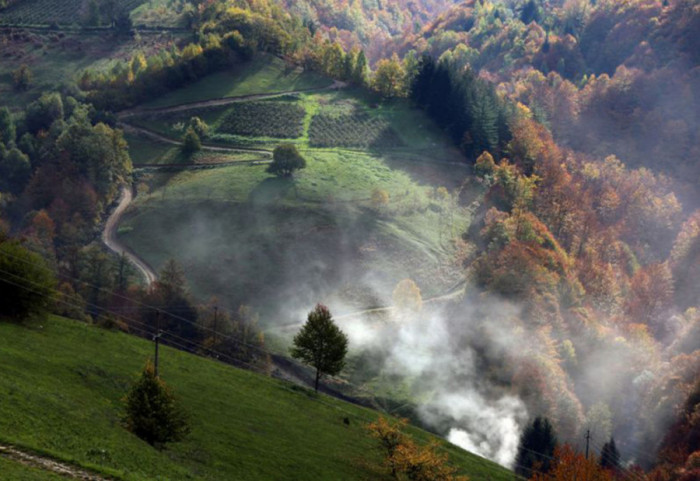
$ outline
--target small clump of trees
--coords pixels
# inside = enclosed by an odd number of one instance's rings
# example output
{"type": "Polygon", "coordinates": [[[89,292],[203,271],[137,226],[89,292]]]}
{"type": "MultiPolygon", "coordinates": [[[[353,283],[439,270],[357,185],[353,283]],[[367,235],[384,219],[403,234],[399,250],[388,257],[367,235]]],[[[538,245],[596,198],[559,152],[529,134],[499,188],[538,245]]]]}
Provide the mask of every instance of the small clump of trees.
{"type": "Polygon", "coordinates": [[[319,303],[308,315],[307,321],[293,340],[293,346],[290,352],[293,357],[300,360],[316,369],[314,388],[317,393],[321,375],[337,375],[343,369],[348,348],[348,339],[345,333],[336,325],[328,308],[319,303]]]}
{"type": "Polygon", "coordinates": [[[282,177],[291,177],[295,171],[302,169],[306,167],[306,160],[301,155],[296,147],[292,144],[283,144],[276,147],[273,152],[273,161],[268,167],[267,172],[282,177]]]}

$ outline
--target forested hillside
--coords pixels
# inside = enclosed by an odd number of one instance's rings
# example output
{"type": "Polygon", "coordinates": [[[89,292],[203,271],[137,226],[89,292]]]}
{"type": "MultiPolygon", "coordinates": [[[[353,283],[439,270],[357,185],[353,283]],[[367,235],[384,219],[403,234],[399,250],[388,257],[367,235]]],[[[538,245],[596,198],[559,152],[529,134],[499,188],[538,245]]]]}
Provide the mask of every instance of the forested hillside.
{"type": "Polygon", "coordinates": [[[543,425],[558,438],[539,461],[563,460],[558,466],[586,464],[577,454],[586,440],[608,476],[663,481],[689,480],[698,475],[698,383],[700,379],[700,192],[696,181],[700,172],[700,5],[692,0],[349,1],[154,0],[113,10],[99,1],[70,35],[56,22],[47,33],[26,33],[12,14],[30,3],[18,1],[0,11],[0,23],[15,25],[2,34],[9,58],[2,82],[17,95],[0,112],[0,216],[8,252],[30,251],[40,255],[57,279],[55,312],[148,336],[157,324],[200,353],[218,352],[265,370],[285,352],[302,313],[317,302],[326,302],[350,335],[350,360],[333,391],[398,411],[457,444],[536,479],[569,479],[565,473],[543,475],[525,458],[527,430],[543,425]],[[160,270],[159,279],[145,290],[127,261],[99,248],[97,232],[121,187],[134,185],[136,194],[117,231],[128,252],[160,270]],[[75,71],[60,85],[41,67],[84,28],[102,28],[115,48],[102,62],[80,47],[70,52],[75,71]],[[304,161],[285,171],[268,167],[281,145],[304,161]],[[145,37],[158,27],[171,31],[145,37]]]}

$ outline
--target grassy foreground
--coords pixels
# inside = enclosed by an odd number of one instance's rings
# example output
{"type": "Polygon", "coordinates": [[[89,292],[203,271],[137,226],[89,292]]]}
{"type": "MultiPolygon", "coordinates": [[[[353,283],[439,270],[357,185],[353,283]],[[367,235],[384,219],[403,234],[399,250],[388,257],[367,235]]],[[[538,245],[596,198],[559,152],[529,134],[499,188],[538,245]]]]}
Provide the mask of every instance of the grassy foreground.
{"type": "MultiPolygon", "coordinates": [[[[52,318],[41,325],[19,326],[12,324],[0,324],[0,398],[0,441],[49,454],[124,480],[294,480],[390,479],[380,466],[380,458],[364,428],[365,423],[377,416],[375,412],[325,397],[317,397],[309,392],[269,378],[167,348],[162,350],[161,375],[173,388],[191,415],[192,432],[186,441],[172,445],[166,451],[157,451],[124,430],[120,423],[123,396],[152,352],[152,345],[144,340],[59,318],[52,318]],[[343,417],[350,418],[350,426],[343,423],[343,417]]],[[[452,460],[474,479],[511,479],[511,474],[503,468],[452,446],[446,446],[452,460]]],[[[11,479],[55,479],[42,474],[32,477],[34,470],[0,458],[0,470],[13,473],[11,479]]],[[[427,440],[428,434],[414,430],[418,437],[427,440]]]]}

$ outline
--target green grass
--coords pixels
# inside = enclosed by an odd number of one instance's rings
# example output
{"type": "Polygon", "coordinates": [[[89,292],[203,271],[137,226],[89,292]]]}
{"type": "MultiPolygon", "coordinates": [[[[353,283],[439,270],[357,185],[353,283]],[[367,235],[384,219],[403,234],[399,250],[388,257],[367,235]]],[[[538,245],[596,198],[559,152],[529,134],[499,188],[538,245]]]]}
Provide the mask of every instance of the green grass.
{"type": "Polygon", "coordinates": [[[3,480],[22,481],[65,481],[66,478],[37,468],[26,466],[16,461],[0,456],[0,473],[3,480]]]}
{"type": "Polygon", "coordinates": [[[287,70],[284,61],[276,57],[264,55],[259,55],[251,61],[237,66],[230,70],[213,74],[186,87],[169,93],[151,102],[144,104],[145,108],[165,107],[213,99],[311,89],[325,87],[331,84],[331,80],[313,73],[304,72],[298,68],[287,70]]]}
{"type": "MultiPolygon", "coordinates": [[[[115,333],[60,318],[27,327],[0,323],[0,338],[12,341],[0,343],[0,394],[0,441],[39,451],[124,480],[271,480],[288,479],[377,480],[390,478],[379,466],[380,460],[373,441],[366,434],[364,424],[377,416],[376,412],[312,393],[269,378],[167,348],[161,350],[161,373],[190,414],[192,431],[186,441],[170,445],[166,451],[155,450],[123,429],[120,423],[123,396],[152,352],[152,343],[121,333],[115,333]],[[343,423],[344,416],[350,419],[349,427],[343,423]]],[[[504,469],[452,446],[446,446],[453,462],[474,479],[509,480],[512,475],[504,469]]],[[[0,459],[0,469],[10,469],[19,476],[2,479],[56,479],[39,474],[31,478],[32,471],[0,459]]],[[[426,433],[413,429],[412,433],[423,441],[429,440],[426,433]]]]}
{"type": "Polygon", "coordinates": [[[234,310],[240,304],[250,304],[260,312],[264,324],[290,320],[286,307],[290,301],[304,305],[323,300],[333,306],[336,300],[362,309],[365,300],[352,297],[359,287],[387,299],[398,282],[408,276],[416,281],[426,297],[445,293],[461,276],[461,267],[454,262],[455,250],[454,239],[467,228],[471,215],[469,209],[433,199],[434,188],[443,185],[454,191],[462,180],[453,166],[437,164],[426,158],[408,160],[401,154],[384,155],[359,152],[303,150],[309,166],[291,179],[280,179],[267,174],[265,165],[243,165],[177,173],[155,186],[150,194],[138,198],[123,222],[122,240],[157,269],[172,256],[183,264],[194,293],[202,298],[215,295],[234,310]],[[388,192],[390,203],[377,211],[370,202],[372,191],[378,188],[388,192]]]}

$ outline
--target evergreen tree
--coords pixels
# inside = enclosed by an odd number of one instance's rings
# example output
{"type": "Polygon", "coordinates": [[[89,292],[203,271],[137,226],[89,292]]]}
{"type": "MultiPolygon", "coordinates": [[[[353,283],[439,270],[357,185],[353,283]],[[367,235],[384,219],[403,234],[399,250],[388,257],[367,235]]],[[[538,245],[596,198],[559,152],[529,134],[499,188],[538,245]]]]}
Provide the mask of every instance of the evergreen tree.
{"type": "Polygon", "coordinates": [[[352,82],[358,86],[362,86],[366,85],[367,81],[368,69],[368,64],[366,56],[363,50],[360,50],[354,65],[354,68],[352,76],[352,82]]]}
{"type": "Polygon", "coordinates": [[[299,359],[303,362],[310,365],[316,369],[315,384],[315,390],[318,391],[319,380],[322,374],[336,375],[344,368],[348,344],[348,338],[337,326],[333,321],[331,314],[327,307],[319,304],[308,315],[307,321],[298,334],[294,337],[291,352],[292,357],[299,359]]]}
{"type": "Polygon", "coordinates": [[[515,470],[517,474],[528,479],[537,472],[546,474],[550,469],[550,463],[557,445],[557,439],[553,427],[547,418],[537,417],[532,424],[528,425],[521,436],[515,463],[516,465],[515,470]]]}
{"type": "Polygon", "coordinates": [[[125,423],[128,430],[151,445],[161,445],[168,442],[181,441],[189,432],[189,428],[186,414],[176,401],[175,397],[170,388],[160,379],[156,376],[154,366],[149,362],[144,369],[140,378],[127,395],[125,401],[125,423]]]}
{"type": "Polygon", "coordinates": [[[601,467],[608,469],[617,470],[620,465],[620,454],[617,448],[613,437],[610,441],[605,443],[601,451],[601,456],[600,463],[601,467]]]}

